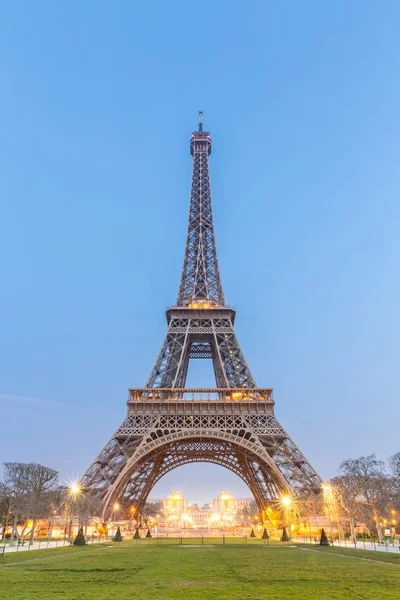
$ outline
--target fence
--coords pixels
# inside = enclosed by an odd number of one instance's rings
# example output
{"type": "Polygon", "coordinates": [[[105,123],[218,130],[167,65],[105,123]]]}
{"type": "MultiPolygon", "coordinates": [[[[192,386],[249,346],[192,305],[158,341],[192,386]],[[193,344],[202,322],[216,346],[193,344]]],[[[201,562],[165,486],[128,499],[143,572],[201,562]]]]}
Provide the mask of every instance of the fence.
{"type": "Polygon", "coordinates": [[[130,542],[136,545],[190,545],[194,546],[211,545],[241,545],[245,544],[258,545],[269,545],[270,540],[264,539],[260,537],[251,537],[246,535],[233,537],[223,535],[221,536],[203,536],[180,536],[176,537],[162,536],[155,536],[151,538],[143,537],[136,539],[129,539],[130,542]]]}
{"type": "MultiPolygon", "coordinates": [[[[299,544],[319,544],[319,537],[296,537],[284,543],[277,537],[266,539],[259,537],[252,537],[248,535],[236,536],[208,536],[204,535],[198,536],[179,536],[175,537],[163,536],[154,536],[150,538],[144,536],[136,539],[131,537],[132,533],[129,538],[125,537],[123,541],[135,546],[162,545],[188,546],[235,545],[267,546],[271,545],[278,546],[283,546],[299,544]]],[[[385,541],[381,543],[367,538],[359,538],[354,542],[350,540],[336,540],[332,538],[329,542],[332,546],[351,549],[393,552],[400,552],[400,540],[385,541]]],[[[46,539],[36,540],[32,545],[29,541],[19,540],[15,546],[4,545],[0,546],[0,557],[6,552],[15,552],[69,546],[73,544],[73,539],[66,538],[56,540],[46,539]]],[[[93,544],[108,543],[113,541],[113,537],[86,537],[86,544],[93,544]]]]}
{"type": "MultiPolygon", "coordinates": [[[[50,539],[52,538],[37,539],[32,543],[28,540],[17,539],[13,545],[7,544],[4,541],[0,548],[0,556],[4,555],[4,553],[13,552],[35,550],[49,548],[55,548],[73,545],[74,538],[65,537],[60,539],[50,539]]],[[[86,537],[86,544],[91,544],[108,542],[112,541],[112,537],[103,537],[100,539],[97,537],[86,537]]]]}

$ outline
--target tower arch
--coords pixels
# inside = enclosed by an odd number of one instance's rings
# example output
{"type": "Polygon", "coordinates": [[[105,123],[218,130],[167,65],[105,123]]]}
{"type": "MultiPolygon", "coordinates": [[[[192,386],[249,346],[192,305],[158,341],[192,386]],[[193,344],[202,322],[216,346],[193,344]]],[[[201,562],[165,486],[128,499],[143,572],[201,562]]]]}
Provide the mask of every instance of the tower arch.
{"type": "Polygon", "coordinates": [[[106,518],[114,502],[118,501],[134,507],[136,511],[140,513],[152,488],[170,470],[191,462],[212,462],[231,470],[243,480],[252,492],[260,512],[265,508],[266,504],[286,493],[293,494],[293,489],[276,467],[274,461],[269,457],[264,448],[255,442],[231,433],[223,432],[207,432],[203,430],[183,431],[165,435],[139,447],[126,464],[108,490],[104,497],[103,517],[106,518]]]}

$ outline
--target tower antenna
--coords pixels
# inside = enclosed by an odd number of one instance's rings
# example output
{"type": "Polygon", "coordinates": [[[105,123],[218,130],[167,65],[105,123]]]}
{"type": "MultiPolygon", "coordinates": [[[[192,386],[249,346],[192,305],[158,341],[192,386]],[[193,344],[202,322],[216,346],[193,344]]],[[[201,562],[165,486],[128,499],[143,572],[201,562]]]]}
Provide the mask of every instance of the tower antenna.
{"type": "Polygon", "coordinates": [[[203,111],[200,111],[198,112],[199,116],[199,131],[202,132],[203,130],[203,111]]]}

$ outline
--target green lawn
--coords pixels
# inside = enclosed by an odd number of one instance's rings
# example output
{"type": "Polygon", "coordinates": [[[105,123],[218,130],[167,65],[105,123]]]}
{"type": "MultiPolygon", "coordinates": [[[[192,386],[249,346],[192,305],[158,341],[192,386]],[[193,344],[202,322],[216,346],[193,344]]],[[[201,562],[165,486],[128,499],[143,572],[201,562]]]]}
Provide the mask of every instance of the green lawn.
{"type": "Polygon", "coordinates": [[[137,600],[180,600],[241,600],[270,599],[277,600],[372,599],[400,599],[400,556],[372,552],[308,546],[291,547],[287,545],[238,544],[193,546],[185,545],[144,543],[137,545],[133,542],[26,552],[0,557],[0,570],[0,598],[10,600],[58,599],[73,600],[137,600]]]}

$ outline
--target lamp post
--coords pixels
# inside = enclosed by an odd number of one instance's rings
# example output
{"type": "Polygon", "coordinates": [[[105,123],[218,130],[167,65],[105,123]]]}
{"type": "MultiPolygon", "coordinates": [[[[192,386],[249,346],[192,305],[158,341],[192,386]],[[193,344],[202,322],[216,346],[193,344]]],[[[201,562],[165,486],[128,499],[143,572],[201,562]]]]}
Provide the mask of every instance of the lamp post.
{"type": "Polygon", "coordinates": [[[290,496],[284,496],[281,498],[281,502],[283,506],[284,516],[286,522],[287,520],[287,526],[289,531],[289,535],[291,539],[291,525],[290,520],[291,522],[290,515],[290,507],[292,503],[292,500],[290,496]]]}
{"type": "Polygon", "coordinates": [[[113,521],[115,520],[116,516],[115,516],[119,509],[120,508],[118,503],[115,503],[113,506],[113,521]]]}
{"type": "Polygon", "coordinates": [[[72,508],[70,521],[69,528],[69,537],[71,540],[72,534],[72,526],[75,513],[75,508],[77,496],[80,494],[81,490],[78,484],[74,483],[70,485],[69,490],[69,494],[72,499],[72,508]]]}

